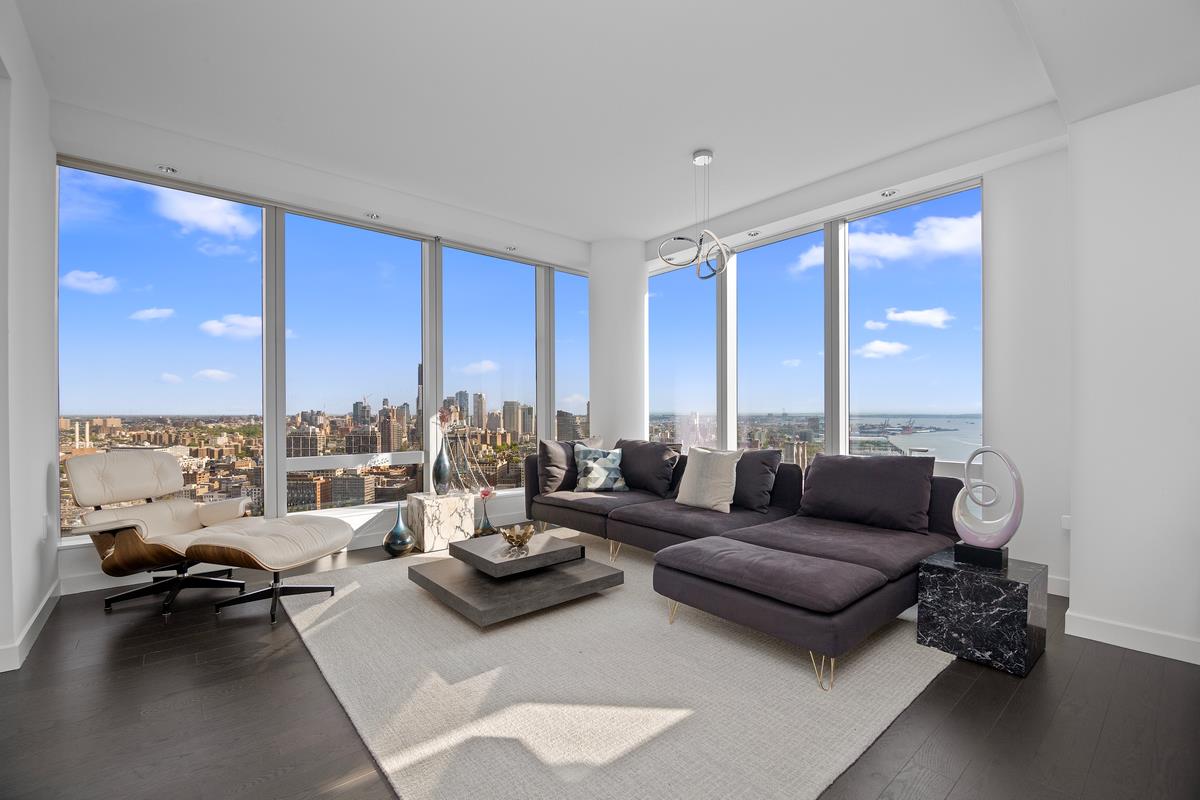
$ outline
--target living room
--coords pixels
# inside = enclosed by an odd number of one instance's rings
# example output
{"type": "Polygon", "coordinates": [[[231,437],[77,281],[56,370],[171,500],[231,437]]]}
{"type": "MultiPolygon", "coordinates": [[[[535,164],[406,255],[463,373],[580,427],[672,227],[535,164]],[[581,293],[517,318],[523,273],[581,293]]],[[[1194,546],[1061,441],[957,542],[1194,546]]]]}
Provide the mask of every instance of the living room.
{"type": "Polygon", "coordinates": [[[286,3],[0,0],[0,221],[4,392],[0,394],[0,795],[7,797],[317,797],[1188,798],[1200,796],[1200,551],[1193,513],[1200,338],[1187,332],[1199,286],[1191,225],[1200,210],[1200,7],[1190,0],[783,3],[286,3]]]}

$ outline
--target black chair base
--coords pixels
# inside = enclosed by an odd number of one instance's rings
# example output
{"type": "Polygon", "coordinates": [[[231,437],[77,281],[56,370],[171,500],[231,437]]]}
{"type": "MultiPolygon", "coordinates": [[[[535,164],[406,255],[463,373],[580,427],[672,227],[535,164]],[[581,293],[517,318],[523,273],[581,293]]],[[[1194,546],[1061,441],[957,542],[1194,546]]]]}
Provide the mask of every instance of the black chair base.
{"type": "Polygon", "coordinates": [[[222,608],[229,606],[271,598],[272,602],[270,611],[271,623],[276,625],[277,619],[277,613],[280,597],[320,592],[329,592],[331,596],[335,594],[335,587],[330,585],[289,585],[281,583],[279,572],[274,572],[272,582],[270,586],[215,603],[215,613],[220,614],[222,608]]]}
{"type": "Polygon", "coordinates": [[[231,579],[232,569],[225,569],[193,575],[188,574],[187,570],[198,562],[186,562],[174,567],[176,574],[168,576],[153,576],[151,583],[105,598],[104,609],[106,613],[111,613],[113,604],[126,600],[166,593],[161,612],[164,616],[170,616],[172,603],[184,588],[235,588],[244,594],[245,586],[243,581],[231,579]]]}

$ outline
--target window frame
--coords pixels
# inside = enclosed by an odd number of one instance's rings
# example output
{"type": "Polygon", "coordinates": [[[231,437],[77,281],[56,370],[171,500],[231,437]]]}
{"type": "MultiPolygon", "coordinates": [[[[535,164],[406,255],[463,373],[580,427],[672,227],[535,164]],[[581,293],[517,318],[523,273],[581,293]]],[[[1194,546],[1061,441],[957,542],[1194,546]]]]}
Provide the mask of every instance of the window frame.
{"type": "MultiPolygon", "coordinates": [[[[421,245],[422,359],[423,383],[420,389],[424,409],[438,408],[442,396],[442,248],[449,247],[534,267],[536,287],[535,307],[537,340],[535,413],[538,438],[551,438],[553,429],[554,355],[554,271],[589,278],[586,271],[395,226],[375,220],[360,219],[241,192],[58,153],[55,165],[155,186],[174,189],[261,208],[263,213],[262,248],[262,412],[264,447],[264,517],[287,516],[287,471],[364,465],[374,454],[335,455],[286,458],[286,284],[285,217],[290,214],[418,241],[421,245]]],[[[424,486],[432,486],[432,443],[424,436],[424,449],[391,453],[393,464],[423,464],[424,486]]],[[[57,337],[59,312],[56,301],[56,325],[55,368],[56,398],[61,395],[57,337]]],[[[497,494],[523,493],[523,489],[511,489],[497,494]]],[[[56,199],[56,241],[58,223],[56,199]]]]}
{"type": "MultiPolygon", "coordinates": [[[[726,271],[717,277],[716,340],[718,447],[729,450],[737,447],[738,376],[737,371],[737,255],[823,229],[824,233],[824,397],[825,454],[849,454],[849,293],[848,225],[858,220],[976,188],[981,190],[981,209],[986,202],[983,179],[980,175],[881,202],[746,242],[733,248],[733,256],[726,271]]],[[[670,267],[657,261],[648,269],[648,278],[691,267],[670,267]]],[[[981,345],[981,359],[985,381],[987,348],[981,345]]],[[[986,282],[983,278],[980,301],[985,302],[986,282]]],[[[986,269],[985,260],[981,254],[981,276],[986,269]]],[[[955,464],[963,463],[938,459],[938,463],[955,464]]],[[[987,407],[981,407],[980,416],[984,417],[987,407]]],[[[981,385],[981,399],[986,396],[981,385]]]]}

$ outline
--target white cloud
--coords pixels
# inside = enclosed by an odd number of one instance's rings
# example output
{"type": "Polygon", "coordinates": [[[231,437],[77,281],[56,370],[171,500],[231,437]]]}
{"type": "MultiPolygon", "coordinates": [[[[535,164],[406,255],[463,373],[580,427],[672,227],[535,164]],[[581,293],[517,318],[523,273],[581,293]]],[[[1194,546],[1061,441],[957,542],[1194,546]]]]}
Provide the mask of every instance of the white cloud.
{"type": "Polygon", "coordinates": [[[492,373],[498,371],[499,365],[495,362],[486,359],[479,361],[470,363],[462,368],[462,372],[471,375],[478,375],[488,373],[492,373]]]}
{"type": "Polygon", "coordinates": [[[797,358],[781,360],[781,365],[785,367],[792,368],[798,367],[802,365],[802,360],[797,358]]]}
{"type": "Polygon", "coordinates": [[[823,245],[814,245],[800,255],[796,262],[789,268],[789,272],[794,275],[801,273],[813,267],[822,266],[824,262],[824,249],[823,245]]]}
{"type": "Polygon", "coordinates": [[[221,257],[241,255],[246,252],[244,248],[236,244],[224,244],[211,241],[206,239],[200,242],[196,248],[201,254],[212,257],[221,257]]]}
{"type": "Polygon", "coordinates": [[[63,287],[92,294],[106,294],[115,291],[118,285],[117,278],[110,276],[106,276],[94,271],[73,270],[62,276],[60,283],[63,287]]]}
{"type": "Polygon", "coordinates": [[[197,231],[233,239],[247,238],[257,234],[261,225],[260,220],[242,212],[238,205],[227,200],[160,187],[148,185],[147,189],[155,196],[155,211],[160,215],[178,224],[183,234],[197,231]]]}
{"type": "Polygon", "coordinates": [[[286,328],[285,333],[285,338],[290,340],[298,338],[299,336],[294,330],[290,328],[286,328]]]}
{"type": "Polygon", "coordinates": [[[110,219],[119,208],[119,204],[107,196],[108,192],[124,189],[135,184],[98,173],[64,168],[59,173],[59,223],[63,226],[79,223],[100,222],[110,219]]]}
{"type": "Polygon", "coordinates": [[[947,323],[956,318],[943,307],[938,307],[920,310],[908,310],[900,311],[895,308],[887,309],[886,316],[888,320],[942,329],[947,328],[947,323]]]}
{"type": "Polygon", "coordinates": [[[179,375],[168,372],[162,372],[159,379],[164,383],[171,384],[179,384],[183,382],[183,380],[179,375]]]}
{"type": "Polygon", "coordinates": [[[200,329],[210,335],[217,337],[227,337],[237,339],[248,339],[260,336],[262,329],[262,319],[258,316],[250,316],[238,314],[226,314],[219,320],[208,320],[200,324],[200,329]]]}
{"type": "Polygon", "coordinates": [[[582,407],[587,405],[588,398],[580,393],[575,393],[559,399],[559,404],[564,407],[582,407]]]}
{"type": "Polygon", "coordinates": [[[227,382],[237,377],[232,373],[218,369],[204,369],[194,373],[193,377],[197,379],[216,382],[227,382]]]}
{"type": "Polygon", "coordinates": [[[897,356],[902,354],[910,349],[909,345],[903,343],[878,340],[874,340],[855,350],[855,353],[861,357],[875,359],[897,356]]]}
{"type": "Polygon", "coordinates": [[[174,315],[174,309],[170,308],[162,308],[153,307],[138,310],[132,313],[129,318],[132,320],[145,321],[165,319],[174,315]]]}
{"type": "Polygon", "coordinates": [[[888,324],[889,323],[875,320],[868,320],[864,323],[864,327],[869,330],[882,330],[888,328],[888,324]]]}
{"type": "Polygon", "coordinates": [[[848,235],[848,249],[851,265],[858,268],[882,267],[885,261],[915,258],[927,259],[979,252],[981,239],[981,214],[977,213],[968,217],[926,217],[917,221],[910,236],[886,231],[851,230],[848,235]]]}

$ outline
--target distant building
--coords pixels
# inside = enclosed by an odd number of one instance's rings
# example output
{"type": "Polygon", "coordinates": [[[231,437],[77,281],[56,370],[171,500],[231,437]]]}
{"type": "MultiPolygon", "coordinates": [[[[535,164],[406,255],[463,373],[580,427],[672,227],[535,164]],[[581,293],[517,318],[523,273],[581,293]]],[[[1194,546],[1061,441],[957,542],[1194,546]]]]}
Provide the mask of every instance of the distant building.
{"type": "Polygon", "coordinates": [[[297,430],[289,431],[286,438],[286,456],[290,458],[295,457],[311,457],[321,455],[325,444],[325,435],[316,428],[309,425],[309,427],[297,430]]]}
{"type": "Polygon", "coordinates": [[[332,499],[332,487],[329,479],[300,473],[294,477],[290,474],[287,483],[287,506],[289,511],[314,510],[330,506],[332,499]]]}
{"type": "Polygon", "coordinates": [[[535,433],[534,410],[533,406],[527,405],[521,405],[521,428],[518,435],[532,435],[535,433]]]}
{"type": "Polygon", "coordinates": [[[373,425],[368,425],[354,430],[347,434],[345,441],[345,453],[350,454],[375,453],[381,452],[381,435],[379,429],[373,425]]]}
{"type": "Polygon", "coordinates": [[[510,401],[503,401],[502,408],[502,424],[504,429],[515,436],[519,436],[522,432],[521,425],[521,404],[517,401],[510,401]]]}
{"type": "Polygon", "coordinates": [[[556,439],[563,441],[575,440],[581,438],[576,421],[576,416],[567,411],[559,410],[556,414],[556,439]]]}
{"type": "Polygon", "coordinates": [[[375,477],[371,475],[344,474],[332,477],[332,503],[334,507],[338,507],[375,503],[375,477]]]}
{"type": "Polygon", "coordinates": [[[459,411],[459,416],[460,420],[468,424],[473,424],[473,419],[470,413],[470,400],[469,393],[464,390],[459,390],[455,395],[455,404],[459,411]]]}
{"type": "Polygon", "coordinates": [[[352,420],[354,425],[358,426],[369,425],[372,421],[372,412],[371,407],[365,400],[357,401],[353,404],[352,413],[352,420]]]}
{"type": "Polygon", "coordinates": [[[474,393],[472,400],[472,409],[471,424],[478,428],[486,428],[488,420],[486,402],[486,397],[484,393],[474,393]]]}
{"type": "Polygon", "coordinates": [[[490,411],[487,415],[487,420],[486,429],[492,432],[497,431],[503,428],[502,415],[500,411],[490,411]]]}

